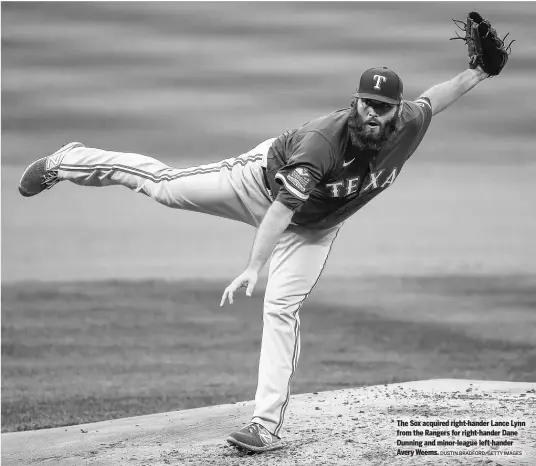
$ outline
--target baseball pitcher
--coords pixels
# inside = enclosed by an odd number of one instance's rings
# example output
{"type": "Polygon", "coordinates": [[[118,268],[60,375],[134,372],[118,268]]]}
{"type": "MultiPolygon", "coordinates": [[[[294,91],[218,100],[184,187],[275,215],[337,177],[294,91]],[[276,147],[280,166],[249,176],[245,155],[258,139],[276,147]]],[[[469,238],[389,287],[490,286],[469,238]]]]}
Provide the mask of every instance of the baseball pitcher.
{"type": "Polygon", "coordinates": [[[243,287],[250,297],[262,268],[269,260],[269,273],[264,302],[263,332],[254,412],[251,423],[227,437],[228,443],[249,451],[259,452],[281,448],[281,432],[291,393],[291,382],[296,370],[300,353],[300,309],[318,282],[338,233],[344,221],[393,184],[427,132],[433,116],[444,110],[484,79],[499,74],[506,64],[510,50],[487,21],[473,11],[462,24],[465,35],[461,36],[469,50],[469,68],[448,81],[435,85],[414,100],[403,100],[403,80],[393,71],[385,67],[368,68],[360,77],[359,86],[348,107],[310,121],[298,128],[263,142],[248,152],[219,162],[188,168],[172,168],[153,158],[134,153],[122,153],[86,147],[78,142],[67,144],[56,152],[32,163],[23,173],[19,188],[23,196],[33,196],[65,180],[79,185],[99,187],[121,185],[144,194],[169,207],[214,215],[247,223],[257,229],[247,267],[224,291],[220,305],[233,302],[235,293],[243,287]]]}

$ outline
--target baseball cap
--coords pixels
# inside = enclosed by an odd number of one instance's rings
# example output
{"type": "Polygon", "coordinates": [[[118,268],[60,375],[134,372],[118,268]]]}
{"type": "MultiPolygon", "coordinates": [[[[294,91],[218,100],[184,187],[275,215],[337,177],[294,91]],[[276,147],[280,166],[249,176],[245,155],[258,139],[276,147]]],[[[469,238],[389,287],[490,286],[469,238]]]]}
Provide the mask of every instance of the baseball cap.
{"type": "Polygon", "coordinates": [[[403,83],[399,76],[393,71],[385,67],[377,67],[366,70],[361,77],[359,87],[355,96],[366,99],[373,99],[390,104],[397,105],[401,102],[403,94],[403,83]]]}

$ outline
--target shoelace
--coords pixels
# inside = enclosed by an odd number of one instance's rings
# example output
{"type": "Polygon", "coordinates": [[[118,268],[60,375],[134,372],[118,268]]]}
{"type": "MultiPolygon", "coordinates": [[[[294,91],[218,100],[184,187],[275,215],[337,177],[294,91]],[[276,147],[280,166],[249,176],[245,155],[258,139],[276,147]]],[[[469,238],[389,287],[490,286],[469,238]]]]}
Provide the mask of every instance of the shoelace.
{"type": "Polygon", "coordinates": [[[258,425],[255,423],[251,423],[247,426],[247,430],[251,433],[258,433],[259,429],[258,425]]]}
{"type": "Polygon", "coordinates": [[[59,183],[58,172],[57,170],[50,170],[45,172],[43,176],[43,180],[42,185],[45,189],[51,189],[55,184],[59,183]]]}

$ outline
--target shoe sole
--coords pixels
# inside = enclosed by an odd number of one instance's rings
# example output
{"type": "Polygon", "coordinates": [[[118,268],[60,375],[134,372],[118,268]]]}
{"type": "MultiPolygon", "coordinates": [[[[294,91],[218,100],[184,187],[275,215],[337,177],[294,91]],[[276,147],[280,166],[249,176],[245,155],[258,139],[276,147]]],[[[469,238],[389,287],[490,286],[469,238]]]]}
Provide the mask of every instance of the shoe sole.
{"type": "Polygon", "coordinates": [[[22,181],[26,175],[29,169],[36,163],[53,156],[57,154],[61,151],[69,150],[75,147],[83,147],[83,144],[77,142],[73,142],[65,145],[52,154],[48,156],[43,157],[33,162],[26,168],[21,177],[18,188],[21,195],[25,197],[29,197],[34,196],[41,192],[35,193],[31,193],[26,190],[22,185],[22,181]]]}
{"type": "Polygon", "coordinates": [[[227,437],[226,441],[233,446],[252,452],[258,453],[262,452],[271,451],[283,448],[282,442],[280,442],[262,447],[258,447],[246,444],[239,441],[231,437],[227,437]]]}

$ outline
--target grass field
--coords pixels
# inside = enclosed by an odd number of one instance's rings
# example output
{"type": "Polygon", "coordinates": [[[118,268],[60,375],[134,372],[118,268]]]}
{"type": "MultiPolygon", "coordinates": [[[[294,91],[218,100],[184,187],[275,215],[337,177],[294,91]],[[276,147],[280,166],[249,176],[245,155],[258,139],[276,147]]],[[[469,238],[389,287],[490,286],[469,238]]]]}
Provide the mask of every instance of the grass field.
{"type": "MultiPolygon", "coordinates": [[[[2,287],[2,431],[37,429],[254,399],[262,320],[262,289],[251,300],[241,296],[234,307],[218,308],[224,282],[204,282],[129,281],[125,282],[27,283],[2,287]]],[[[415,278],[373,277],[359,280],[322,282],[302,310],[302,355],[292,392],[299,393],[394,382],[436,378],[459,378],[519,381],[536,381],[536,314],[536,276],[488,277],[464,277],[415,278]]]]}
{"type": "MultiPolygon", "coordinates": [[[[346,105],[364,68],[386,65],[402,75],[408,100],[467,68],[466,51],[459,41],[448,42],[456,30],[449,18],[464,18],[467,6],[458,2],[240,2],[2,2],[2,432],[47,427],[251,399],[254,395],[261,330],[261,286],[251,300],[241,299],[234,308],[218,309],[222,289],[243,268],[255,230],[244,225],[164,208],[122,189],[86,190],[63,184],[32,200],[20,197],[16,187],[25,164],[74,139],[90,146],[148,154],[176,166],[196,165],[237,155],[270,137],[346,105]]],[[[536,5],[531,2],[479,2],[479,7],[504,35],[509,30],[517,41],[504,74],[482,84],[433,121],[428,134],[394,186],[345,224],[321,282],[302,312],[302,360],[293,383],[295,393],[376,383],[444,377],[536,381],[536,261],[534,130],[536,126],[534,85],[536,5]]]]}

